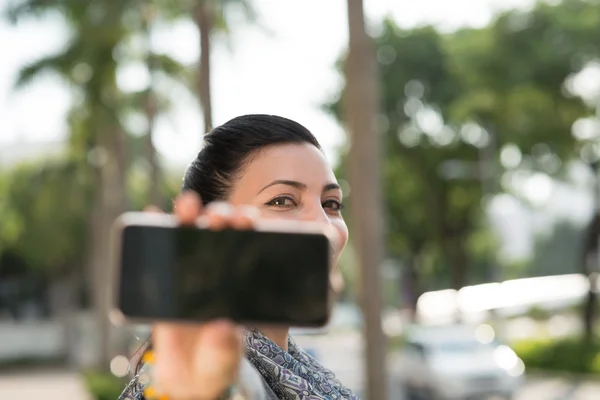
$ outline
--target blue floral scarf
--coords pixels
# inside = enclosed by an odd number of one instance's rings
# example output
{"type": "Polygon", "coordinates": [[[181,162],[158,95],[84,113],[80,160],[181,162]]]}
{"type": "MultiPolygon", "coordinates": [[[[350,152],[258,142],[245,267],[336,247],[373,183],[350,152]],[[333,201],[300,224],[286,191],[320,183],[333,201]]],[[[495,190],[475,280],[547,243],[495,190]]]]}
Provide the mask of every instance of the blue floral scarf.
{"type": "Polygon", "coordinates": [[[359,400],[358,396],[340,382],[332,372],[322,366],[313,357],[297,346],[290,335],[288,342],[288,351],[284,350],[264,336],[260,331],[253,329],[245,332],[246,357],[259,372],[269,387],[280,400],[359,400]]]}
{"type": "MultiPolygon", "coordinates": [[[[335,377],[334,373],[325,368],[310,355],[298,347],[290,335],[288,342],[288,351],[284,350],[265,336],[257,329],[250,329],[245,332],[244,338],[246,349],[246,357],[257,370],[268,387],[279,400],[359,400],[357,395],[347,388],[335,377]]],[[[146,368],[142,368],[141,372],[129,383],[118,400],[145,400],[143,393],[144,383],[139,380],[146,368]]]]}

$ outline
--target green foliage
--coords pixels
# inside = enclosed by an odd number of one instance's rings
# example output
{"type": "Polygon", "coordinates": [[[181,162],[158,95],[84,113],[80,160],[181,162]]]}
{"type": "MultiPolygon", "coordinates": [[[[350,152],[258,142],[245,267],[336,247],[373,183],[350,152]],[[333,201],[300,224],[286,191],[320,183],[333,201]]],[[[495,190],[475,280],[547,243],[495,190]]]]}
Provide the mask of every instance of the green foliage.
{"type": "Polygon", "coordinates": [[[520,358],[521,358],[528,369],[534,370],[596,374],[600,373],[600,343],[597,341],[590,343],[586,343],[582,338],[576,337],[569,337],[569,338],[553,340],[551,339],[536,339],[520,341],[512,345],[512,347],[520,358]]]}
{"type": "MultiPolygon", "coordinates": [[[[383,20],[381,34],[375,38],[380,72],[382,116],[380,126],[384,141],[383,179],[388,232],[388,252],[396,257],[411,256],[425,261],[418,268],[425,279],[456,286],[488,279],[497,243],[489,232],[483,212],[483,194],[494,195],[502,190],[511,191],[511,187],[501,187],[502,168],[499,155],[504,145],[516,145],[523,156],[521,165],[509,167],[524,171],[538,171],[559,177],[563,167],[578,154],[580,145],[570,133],[573,122],[594,112],[584,102],[565,89],[565,81],[591,60],[600,57],[599,27],[600,5],[597,1],[566,0],[553,6],[542,1],[529,11],[513,10],[498,15],[486,28],[464,29],[448,34],[441,34],[432,27],[401,29],[390,20],[383,20]]],[[[342,121],[341,106],[343,91],[325,108],[342,121]]],[[[514,277],[527,272],[523,265],[508,269],[506,276],[514,277]]],[[[563,266],[555,271],[571,270],[573,261],[562,260],[563,266]]],[[[570,259],[578,250],[574,245],[569,254],[570,259]]],[[[343,68],[343,55],[337,67],[343,68]]],[[[345,161],[343,157],[340,168],[344,169],[345,161]]]]}
{"type": "MultiPolygon", "coordinates": [[[[49,275],[66,273],[83,267],[89,231],[87,219],[92,207],[93,184],[90,176],[75,161],[68,159],[58,159],[30,164],[23,164],[0,175],[0,211],[2,215],[0,222],[0,258],[5,253],[10,254],[12,259],[16,257],[28,268],[49,275]]],[[[148,181],[144,173],[130,176],[129,185],[133,209],[140,210],[146,206],[146,186],[148,181]]],[[[168,212],[171,208],[171,201],[179,190],[178,180],[167,177],[161,183],[163,193],[167,194],[167,200],[159,206],[168,212]]],[[[0,261],[0,269],[6,267],[0,261]]]]}
{"type": "Polygon", "coordinates": [[[535,243],[534,254],[528,273],[531,276],[554,275],[574,273],[580,273],[583,269],[585,260],[583,256],[585,233],[585,227],[576,225],[569,221],[559,221],[554,226],[550,234],[538,237],[535,243]]]}
{"type": "MultiPolygon", "coordinates": [[[[406,31],[399,28],[389,20],[383,23],[383,33],[376,39],[382,86],[382,116],[381,132],[384,136],[385,156],[383,164],[384,200],[387,213],[388,253],[394,257],[414,256],[427,261],[418,266],[422,274],[439,277],[437,284],[459,286],[466,283],[467,277],[458,271],[472,264],[471,256],[486,258],[491,248],[484,244],[486,234],[477,232],[484,228],[481,211],[482,183],[477,179],[478,171],[469,171],[471,176],[447,179],[447,161],[459,160],[476,166],[479,155],[477,147],[459,140],[459,131],[446,122],[448,110],[459,94],[462,83],[452,72],[450,57],[445,48],[445,38],[430,27],[406,31]],[[457,272],[450,277],[448,270],[457,272]],[[476,250],[469,253],[468,247],[476,250]]],[[[327,106],[340,119],[340,100],[327,106]]],[[[346,162],[342,156],[342,168],[346,162]]]]}
{"type": "MultiPolygon", "coordinates": [[[[5,16],[12,21],[51,14],[61,16],[71,35],[63,48],[22,68],[15,84],[18,87],[30,84],[42,74],[55,74],[72,89],[75,100],[68,117],[69,135],[69,148],[65,159],[47,161],[19,166],[0,175],[0,254],[11,254],[10,259],[22,259],[27,267],[51,275],[82,268],[89,248],[90,228],[94,229],[90,215],[92,208],[103,209],[103,192],[109,190],[121,192],[126,191],[133,208],[140,209],[147,204],[148,169],[142,160],[146,157],[144,138],[129,131],[124,121],[133,113],[145,113],[142,108],[148,89],[137,93],[122,93],[116,83],[116,72],[119,65],[132,62],[147,62],[147,68],[162,79],[190,86],[191,78],[190,68],[181,64],[164,54],[133,51],[132,42],[144,35],[142,27],[146,13],[140,13],[140,7],[149,3],[136,0],[88,4],[84,2],[67,0],[55,2],[32,0],[15,0],[7,3],[5,16]],[[102,163],[91,163],[92,155],[117,160],[117,168],[107,169],[116,172],[111,175],[112,182],[119,182],[108,187],[102,163]],[[145,165],[134,171],[130,165],[145,165]]],[[[170,93],[153,90],[158,101],[157,113],[168,109],[170,93]]],[[[165,193],[173,193],[174,184],[164,175],[158,183],[165,193]]],[[[162,2],[154,5],[168,8],[174,6],[174,2],[162,2]]],[[[163,16],[169,14],[166,9],[159,9],[163,16]]],[[[170,204],[166,201],[161,205],[170,210],[170,204]]]]}
{"type": "Polygon", "coordinates": [[[20,258],[31,268],[39,271],[44,269],[49,274],[62,273],[82,263],[86,235],[86,216],[89,211],[90,195],[90,181],[72,160],[54,160],[39,164],[28,164],[20,166],[2,177],[6,184],[1,188],[2,208],[6,210],[0,223],[0,252],[10,250],[13,255],[20,258]]]}
{"type": "Polygon", "coordinates": [[[543,309],[539,307],[533,306],[527,311],[526,315],[536,321],[546,321],[552,316],[552,312],[543,309]]]}
{"type": "Polygon", "coordinates": [[[124,379],[115,377],[114,375],[107,373],[86,372],[88,373],[83,374],[84,384],[94,400],[116,400],[125,388],[126,382],[124,379]]]}
{"type": "Polygon", "coordinates": [[[455,55],[454,70],[467,78],[460,98],[453,106],[451,112],[452,120],[460,122],[473,119],[497,132],[500,144],[516,143],[524,154],[532,156],[533,166],[549,173],[556,173],[555,168],[547,168],[537,151],[543,143],[547,153],[555,154],[563,160],[573,157],[576,144],[570,132],[573,122],[590,112],[582,102],[565,91],[564,84],[567,77],[581,69],[586,62],[600,56],[600,45],[595,38],[600,34],[600,29],[596,23],[600,18],[600,5],[597,1],[566,0],[556,5],[539,2],[532,11],[512,10],[499,15],[490,26],[482,30],[464,30],[456,34],[455,40],[448,40],[455,55]]]}

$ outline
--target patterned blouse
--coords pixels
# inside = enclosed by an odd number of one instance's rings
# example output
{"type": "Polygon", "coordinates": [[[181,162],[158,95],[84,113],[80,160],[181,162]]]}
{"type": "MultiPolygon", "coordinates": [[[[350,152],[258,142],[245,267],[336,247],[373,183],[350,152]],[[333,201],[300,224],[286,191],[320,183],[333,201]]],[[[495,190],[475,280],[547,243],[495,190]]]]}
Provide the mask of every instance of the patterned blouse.
{"type": "MultiPolygon", "coordinates": [[[[325,368],[314,358],[296,345],[291,335],[288,340],[288,351],[283,349],[267,338],[257,329],[248,329],[245,333],[246,357],[242,363],[238,388],[247,393],[242,398],[253,400],[359,400],[358,396],[340,382],[331,371],[325,368]]],[[[151,400],[143,396],[148,377],[147,366],[145,364],[140,372],[127,386],[118,400],[151,400]]],[[[222,399],[231,398],[228,393],[222,399]]]]}

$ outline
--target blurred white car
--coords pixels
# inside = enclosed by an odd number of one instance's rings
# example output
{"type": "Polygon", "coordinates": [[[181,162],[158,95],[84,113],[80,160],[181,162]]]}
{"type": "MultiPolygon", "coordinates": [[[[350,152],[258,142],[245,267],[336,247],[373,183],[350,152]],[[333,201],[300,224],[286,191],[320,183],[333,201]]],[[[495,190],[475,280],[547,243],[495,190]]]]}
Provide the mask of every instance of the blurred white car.
{"type": "Polygon", "coordinates": [[[456,325],[435,327],[418,326],[407,330],[406,343],[396,363],[401,382],[406,390],[407,399],[463,400],[476,398],[481,399],[492,398],[511,399],[522,384],[524,377],[525,367],[522,361],[511,348],[498,341],[492,328],[488,324],[475,327],[456,325]]]}
{"type": "Polygon", "coordinates": [[[332,311],[330,319],[326,326],[319,328],[304,328],[292,327],[290,333],[307,353],[308,353],[316,359],[321,359],[321,349],[318,348],[319,341],[310,340],[309,337],[320,337],[327,334],[349,332],[360,332],[362,329],[363,321],[361,312],[357,305],[350,303],[345,303],[341,302],[336,304],[332,311]]]}

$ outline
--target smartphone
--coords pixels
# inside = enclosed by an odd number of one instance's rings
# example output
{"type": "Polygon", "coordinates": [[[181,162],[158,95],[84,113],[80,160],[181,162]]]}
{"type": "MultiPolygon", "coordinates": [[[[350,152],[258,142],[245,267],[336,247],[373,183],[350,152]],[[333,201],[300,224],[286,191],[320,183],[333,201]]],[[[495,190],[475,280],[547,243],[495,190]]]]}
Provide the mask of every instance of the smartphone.
{"type": "Polygon", "coordinates": [[[117,324],[128,321],[134,323],[150,323],[162,321],[202,322],[220,318],[227,318],[242,324],[270,324],[303,327],[322,327],[329,321],[330,290],[329,277],[331,254],[331,247],[328,237],[316,226],[309,223],[294,222],[294,233],[287,232],[285,224],[278,221],[265,221],[257,224],[254,230],[232,230],[213,231],[194,226],[180,226],[172,214],[126,213],[116,220],[113,231],[113,304],[111,318],[117,324]]]}

